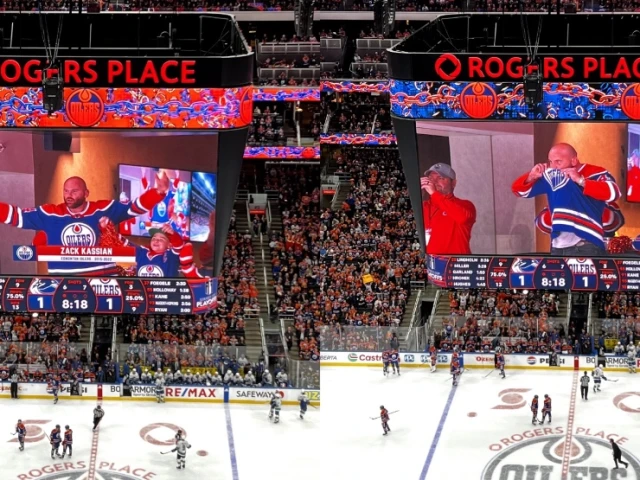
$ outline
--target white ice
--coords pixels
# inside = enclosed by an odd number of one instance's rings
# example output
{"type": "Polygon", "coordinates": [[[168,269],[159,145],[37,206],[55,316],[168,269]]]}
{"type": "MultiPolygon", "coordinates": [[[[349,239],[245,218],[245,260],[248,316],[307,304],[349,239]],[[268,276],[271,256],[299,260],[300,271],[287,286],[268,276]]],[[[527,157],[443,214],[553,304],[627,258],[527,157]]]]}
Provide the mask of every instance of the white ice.
{"type": "Polygon", "coordinates": [[[99,427],[95,477],[88,472],[93,435],[92,420],[93,401],[61,399],[57,405],[45,400],[0,399],[0,437],[2,456],[6,460],[0,470],[0,480],[168,480],[179,479],[218,480],[244,480],[255,479],[300,480],[300,471],[307,471],[317,461],[314,443],[319,429],[320,409],[309,408],[305,420],[299,420],[299,409],[295,406],[283,406],[280,424],[272,424],[268,418],[269,405],[230,404],[228,408],[232,426],[237,477],[234,472],[224,404],[198,404],[135,402],[105,402],[103,407],[106,413],[99,427]],[[41,434],[41,430],[49,434],[57,423],[63,428],[68,424],[74,432],[73,457],[51,460],[48,439],[41,434]],[[160,455],[171,450],[176,427],[186,431],[187,440],[192,446],[186,457],[186,470],[176,470],[175,453],[160,455]],[[36,442],[25,443],[25,451],[20,452],[12,434],[18,418],[27,423],[28,437],[36,442]],[[155,439],[168,445],[151,444],[155,439]]]}
{"type": "Polygon", "coordinates": [[[566,475],[562,474],[564,446],[566,440],[574,373],[566,371],[539,371],[507,370],[507,379],[501,379],[496,371],[488,376],[489,370],[468,370],[462,375],[434,449],[434,442],[452,387],[448,372],[440,369],[433,374],[427,369],[404,369],[401,376],[383,377],[382,368],[323,367],[321,372],[322,384],[322,430],[331,432],[333,451],[332,465],[347,465],[331,472],[338,478],[424,480],[472,479],[483,480],[601,480],[640,479],[640,462],[632,454],[640,452],[640,438],[637,427],[640,422],[640,377],[623,372],[605,372],[609,381],[603,381],[601,393],[594,393],[592,380],[587,402],[582,400],[578,385],[569,455],[565,457],[566,475]],[[539,394],[541,419],[544,393],[552,397],[552,424],[533,426],[530,404],[534,394],[539,394]],[[615,470],[608,438],[620,439],[624,460],[632,459],[629,469],[615,470]],[[384,437],[379,419],[370,420],[378,415],[382,404],[392,413],[390,423],[391,433],[384,437]],[[427,462],[431,448],[433,457],[427,462]]]}

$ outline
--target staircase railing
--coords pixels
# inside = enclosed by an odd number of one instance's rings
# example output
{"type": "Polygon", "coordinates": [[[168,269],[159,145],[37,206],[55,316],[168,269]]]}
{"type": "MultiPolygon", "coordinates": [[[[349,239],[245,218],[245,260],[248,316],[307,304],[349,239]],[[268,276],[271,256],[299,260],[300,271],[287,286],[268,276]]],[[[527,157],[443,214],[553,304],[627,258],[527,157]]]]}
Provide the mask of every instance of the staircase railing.
{"type": "Polygon", "coordinates": [[[588,333],[593,336],[595,337],[595,322],[592,321],[593,305],[593,293],[589,293],[588,304],[587,324],[586,328],[588,333]]]}
{"type": "Polygon", "coordinates": [[[406,341],[409,342],[409,338],[414,327],[415,326],[418,309],[421,303],[421,299],[422,291],[418,289],[416,299],[414,303],[411,316],[411,320],[409,325],[409,329],[407,333],[406,341]]]}
{"type": "Polygon", "coordinates": [[[260,331],[262,346],[263,356],[264,354],[265,360],[265,365],[269,365],[269,354],[268,349],[266,343],[266,339],[264,331],[264,322],[262,317],[259,318],[260,331]]]}
{"type": "Polygon", "coordinates": [[[117,335],[118,317],[113,317],[112,341],[112,345],[111,349],[112,355],[112,361],[118,361],[118,356],[116,351],[117,343],[117,335]]]}
{"type": "Polygon", "coordinates": [[[91,315],[90,318],[90,330],[89,343],[90,349],[88,353],[89,353],[89,358],[91,358],[93,346],[95,329],[95,315],[91,315]]]}
{"type": "Polygon", "coordinates": [[[570,323],[572,308],[572,294],[570,290],[568,293],[567,305],[567,309],[566,320],[567,330],[570,323]]]}
{"type": "Polygon", "coordinates": [[[289,350],[288,345],[287,345],[285,336],[286,330],[284,322],[284,319],[279,317],[280,326],[282,341],[284,348],[285,351],[287,355],[289,354],[289,350]]]}
{"type": "Polygon", "coordinates": [[[436,293],[431,312],[427,325],[427,331],[429,332],[430,340],[431,344],[433,344],[433,331],[436,314],[438,302],[441,295],[442,290],[438,289],[436,293]]]}

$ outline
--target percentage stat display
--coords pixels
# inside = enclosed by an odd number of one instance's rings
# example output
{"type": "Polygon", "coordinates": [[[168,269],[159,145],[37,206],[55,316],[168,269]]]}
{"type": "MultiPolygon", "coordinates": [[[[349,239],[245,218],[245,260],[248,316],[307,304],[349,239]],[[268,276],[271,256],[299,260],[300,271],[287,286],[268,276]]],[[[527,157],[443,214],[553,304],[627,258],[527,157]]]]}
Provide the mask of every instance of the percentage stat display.
{"type": "Polygon", "coordinates": [[[175,314],[202,313],[217,307],[217,279],[164,279],[152,280],[133,278],[28,277],[0,277],[0,293],[3,311],[28,312],[78,312],[112,314],[150,314],[154,313],[175,314]]]}
{"type": "Polygon", "coordinates": [[[618,258],[574,258],[544,257],[492,257],[480,256],[460,257],[430,256],[427,263],[429,281],[442,288],[490,288],[567,290],[584,291],[640,291],[640,257],[618,258]]]}

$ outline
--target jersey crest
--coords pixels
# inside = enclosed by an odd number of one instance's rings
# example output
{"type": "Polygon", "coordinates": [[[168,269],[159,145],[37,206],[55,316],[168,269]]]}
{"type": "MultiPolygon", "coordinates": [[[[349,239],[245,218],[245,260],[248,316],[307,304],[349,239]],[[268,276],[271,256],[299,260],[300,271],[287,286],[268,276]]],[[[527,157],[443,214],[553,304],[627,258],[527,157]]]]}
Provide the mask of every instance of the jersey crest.
{"type": "Polygon", "coordinates": [[[84,223],[78,222],[73,222],[68,225],[62,230],[61,237],[61,243],[65,246],[92,246],[96,244],[97,238],[96,234],[90,226],[84,223]]]}

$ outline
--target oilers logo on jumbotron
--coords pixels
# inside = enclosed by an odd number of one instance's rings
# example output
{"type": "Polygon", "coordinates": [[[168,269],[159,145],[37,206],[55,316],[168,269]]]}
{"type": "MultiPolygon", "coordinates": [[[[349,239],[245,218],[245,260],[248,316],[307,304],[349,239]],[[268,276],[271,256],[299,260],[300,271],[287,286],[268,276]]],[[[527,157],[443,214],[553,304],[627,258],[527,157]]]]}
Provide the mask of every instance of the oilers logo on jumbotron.
{"type": "Polygon", "coordinates": [[[635,83],[625,89],[620,98],[620,106],[624,114],[632,120],[640,120],[640,84],[635,83]]]}
{"type": "Polygon", "coordinates": [[[70,121],[79,127],[86,128],[95,126],[102,118],[104,114],[104,103],[102,99],[95,91],[88,89],[74,91],[68,98],[65,107],[65,112],[70,121]]]}
{"type": "Polygon", "coordinates": [[[19,246],[16,250],[16,256],[19,260],[24,261],[28,261],[32,259],[33,259],[35,253],[33,248],[29,246],[19,246]]]}
{"type": "Polygon", "coordinates": [[[155,265],[146,265],[138,269],[138,277],[164,277],[164,272],[159,266],[155,265]]]}
{"type": "Polygon", "coordinates": [[[459,96],[460,106],[462,110],[469,118],[476,119],[485,119],[493,115],[497,109],[498,103],[497,96],[494,89],[488,84],[479,82],[475,82],[469,84],[463,88],[459,96]]]}
{"type": "Polygon", "coordinates": [[[72,223],[63,229],[62,234],[62,244],[65,246],[94,246],[96,243],[96,235],[93,229],[86,224],[82,223],[72,223]]]}

